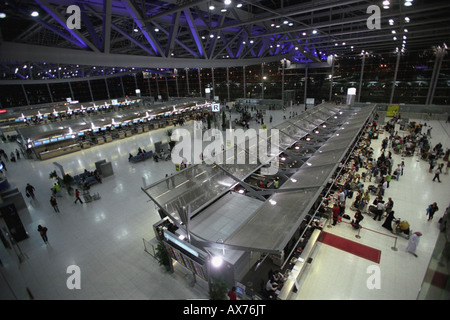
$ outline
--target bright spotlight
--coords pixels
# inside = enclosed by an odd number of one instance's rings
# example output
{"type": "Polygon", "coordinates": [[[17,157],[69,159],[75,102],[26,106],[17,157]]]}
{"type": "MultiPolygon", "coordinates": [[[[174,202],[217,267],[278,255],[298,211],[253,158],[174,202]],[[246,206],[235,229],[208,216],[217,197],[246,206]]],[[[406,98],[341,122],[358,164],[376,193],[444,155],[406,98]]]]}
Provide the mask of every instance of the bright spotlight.
{"type": "Polygon", "coordinates": [[[223,262],[223,259],[222,258],[218,256],[214,256],[211,260],[212,265],[217,268],[221,266],[223,262]]]}

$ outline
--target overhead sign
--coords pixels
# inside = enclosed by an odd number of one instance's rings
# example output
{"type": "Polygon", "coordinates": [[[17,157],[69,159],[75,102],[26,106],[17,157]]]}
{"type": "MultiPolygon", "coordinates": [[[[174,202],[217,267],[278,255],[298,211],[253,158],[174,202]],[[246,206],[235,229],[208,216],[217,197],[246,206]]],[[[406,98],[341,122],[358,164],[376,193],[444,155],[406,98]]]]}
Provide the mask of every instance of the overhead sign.
{"type": "Polygon", "coordinates": [[[214,112],[220,112],[220,104],[216,104],[218,103],[214,104],[211,104],[211,111],[214,112]]]}
{"type": "Polygon", "coordinates": [[[392,117],[398,113],[399,111],[399,105],[389,105],[387,109],[387,111],[386,116],[388,117],[392,117]]]}

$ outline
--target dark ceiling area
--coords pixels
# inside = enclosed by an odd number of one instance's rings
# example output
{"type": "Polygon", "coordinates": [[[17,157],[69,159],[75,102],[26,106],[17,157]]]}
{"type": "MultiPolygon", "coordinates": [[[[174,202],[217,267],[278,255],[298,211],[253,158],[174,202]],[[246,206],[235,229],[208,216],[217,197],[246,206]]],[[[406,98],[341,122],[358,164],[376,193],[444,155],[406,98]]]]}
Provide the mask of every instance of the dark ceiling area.
{"type": "Polygon", "coordinates": [[[298,0],[234,0],[230,1],[182,0],[149,1],[129,0],[37,0],[31,1],[10,0],[1,2],[0,9],[0,79],[29,79],[17,70],[31,67],[50,78],[62,76],[53,70],[70,69],[73,77],[80,66],[91,68],[89,72],[84,71],[82,76],[100,75],[103,68],[113,68],[126,72],[136,69],[183,68],[239,66],[276,61],[286,58],[297,64],[326,62],[328,55],[357,55],[363,51],[378,54],[417,52],[447,45],[450,41],[450,0],[427,1],[423,0],[336,1],[330,0],[314,1],[298,0]],[[76,15],[77,11],[68,11],[68,7],[74,5],[79,9],[79,20],[76,15]],[[72,28],[71,23],[78,21],[80,29],[72,28]]]}

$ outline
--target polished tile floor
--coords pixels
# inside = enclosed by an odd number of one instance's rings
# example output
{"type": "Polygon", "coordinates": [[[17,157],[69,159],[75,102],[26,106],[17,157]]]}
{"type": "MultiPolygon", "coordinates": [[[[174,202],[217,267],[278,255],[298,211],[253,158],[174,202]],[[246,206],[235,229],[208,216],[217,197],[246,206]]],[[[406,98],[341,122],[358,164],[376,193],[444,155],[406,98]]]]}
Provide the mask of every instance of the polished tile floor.
{"type": "MultiPolygon", "coordinates": [[[[38,299],[198,299],[207,298],[207,284],[200,280],[193,286],[189,272],[177,268],[174,274],[166,273],[151,256],[144,252],[144,241],[154,238],[152,225],[160,219],[154,205],[142,191],[141,187],[164,178],[165,174],[175,173],[173,162],[147,160],[141,163],[131,164],[127,160],[129,152],[136,153],[138,146],[151,151],[155,142],[167,140],[164,128],[68,155],[44,161],[26,160],[22,159],[15,163],[7,162],[7,176],[12,187],[17,187],[24,193],[25,183],[30,183],[36,187],[36,200],[25,199],[28,209],[20,210],[20,217],[30,237],[19,243],[15,250],[8,250],[0,246],[1,271],[0,284],[0,299],[38,299]],[[99,192],[101,199],[89,203],[75,204],[74,198],[67,195],[58,198],[60,213],[55,213],[49,202],[53,182],[49,177],[50,172],[57,169],[54,161],[63,166],[65,172],[74,175],[80,173],[85,169],[95,170],[94,163],[103,159],[112,162],[114,174],[91,188],[91,193],[99,192]],[[81,289],[68,289],[66,283],[70,275],[67,271],[69,265],[78,265],[81,272],[81,289]],[[37,231],[38,224],[47,226],[49,242],[45,244],[37,231]],[[23,261],[19,262],[17,255],[19,248],[23,255],[23,261]]],[[[396,246],[398,251],[392,250],[393,238],[385,235],[380,223],[368,218],[364,220],[365,227],[374,231],[361,231],[361,239],[354,238],[355,233],[350,226],[342,224],[326,230],[382,250],[380,266],[381,276],[381,289],[368,290],[366,284],[368,276],[367,269],[371,263],[324,245],[319,245],[302,283],[302,288],[294,299],[417,299],[426,274],[439,232],[437,221],[449,203],[449,176],[441,175],[442,183],[433,182],[426,163],[414,157],[405,159],[406,166],[404,175],[399,182],[393,182],[386,194],[394,199],[396,215],[409,221],[413,229],[423,233],[416,258],[405,252],[406,239],[398,239],[396,246]],[[432,201],[437,201],[440,208],[434,221],[426,222],[425,206],[432,201]]],[[[450,126],[443,122],[433,121],[433,144],[440,140],[445,148],[450,146],[449,132],[450,126]]],[[[283,121],[283,112],[272,111],[273,125],[283,121]]],[[[15,143],[2,143],[0,147],[8,152],[16,148],[15,143]]],[[[293,111],[301,113],[302,107],[294,107],[293,111]]],[[[0,219],[0,226],[4,229],[4,222],[0,219]]],[[[265,122],[270,126],[267,113],[265,122]]]]}
{"type": "MultiPolygon", "coordinates": [[[[382,300],[403,299],[450,299],[448,279],[450,266],[444,260],[444,265],[438,265],[444,245],[435,246],[440,233],[438,221],[450,203],[450,175],[441,174],[441,183],[431,181],[435,174],[428,173],[429,165],[425,160],[419,160],[417,156],[409,157],[394,154],[394,168],[403,160],[405,164],[404,175],[397,181],[391,181],[384,198],[391,197],[394,202],[395,217],[408,221],[413,232],[420,231],[423,235],[420,239],[416,257],[405,251],[408,240],[400,236],[393,238],[393,234],[381,226],[384,220],[374,221],[369,215],[360,223],[364,228],[357,232],[350,224],[342,223],[333,227],[326,226],[324,230],[382,251],[379,265],[372,262],[318,242],[317,248],[313,254],[313,261],[308,267],[301,284],[301,290],[295,295],[294,299],[378,299],[382,300]],[[426,206],[436,201],[439,208],[432,221],[427,221],[426,206]],[[437,270],[442,277],[432,284],[432,280],[437,270]]],[[[442,121],[432,121],[432,137],[431,142],[433,146],[439,142],[443,144],[445,151],[450,145],[450,125],[442,121]]],[[[372,145],[376,158],[380,155],[381,140],[387,135],[383,133],[378,140],[373,140],[372,145]]],[[[350,202],[346,202],[346,211],[353,219],[354,211],[349,209],[350,202]]],[[[371,202],[375,199],[371,194],[371,202]]]]}

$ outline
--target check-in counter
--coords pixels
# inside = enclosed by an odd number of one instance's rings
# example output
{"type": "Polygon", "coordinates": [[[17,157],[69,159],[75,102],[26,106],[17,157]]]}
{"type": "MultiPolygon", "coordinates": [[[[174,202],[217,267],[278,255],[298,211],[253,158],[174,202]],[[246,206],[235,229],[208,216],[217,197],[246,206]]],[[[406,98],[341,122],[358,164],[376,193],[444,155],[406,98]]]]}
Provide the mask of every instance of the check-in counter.
{"type": "Polygon", "coordinates": [[[132,136],[132,131],[130,130],[126,130],[125,133],[126,138],[127,137],[132,136]]]}
{"type": "Polygon", "coordinates": [[[80,142],[80,145],[82,149],[86,149],[91,147],[91,143],[87,141],[84,141],[80,142]]]}
{"type": "Polygon", "coordinates": [[[117,139],[121,139],[125,138],[125,132],[123,131],[120,131],[113,133],[113,137],[117,139]]]}
{"type": "Polygon", "coordinates": [[[105,139],[102,137],[96,137],[95,140],[96,144],[100,145],[105,143],[105,139]]]}
{"type": "Polygon", "coordinates": [[[78,144],[75,144],[67,146],[51,150],[42,152],[38,155],[41,160],[45,160],[48,159],[67,154],[81,150],[81,146],[78,144]]]}
{"type": "Polygon", "coordinates": [[[104,138],[106,143],[111,142],[113,140],[111,135],[105,135],[104,138]]]}
{"type": "Polygon", "coordinates": [[[149,126],[148,125],[144,125],[143,128],[143,132],[148,132],[149,130],[149,126]]]}
{"type": "Polygon", "coordinates": [[[143,128],[140,126],[136,128],[137,133],[139,134],[143,132],[143,128]]]}
{"type": "Polygon", "coordinates": [[[315,229],[311,235],[307,243],[302,252],[301,256],[297,260],[293,267],[290,271],[285,282],[284,283],[276,299],[283,300],[289,300],[295,288],[298,290],[301,288],[296,288],[301,277],[309,262],[308,261],[311,256],[314,249],[317,243],[321,230],[315,229]]]}

